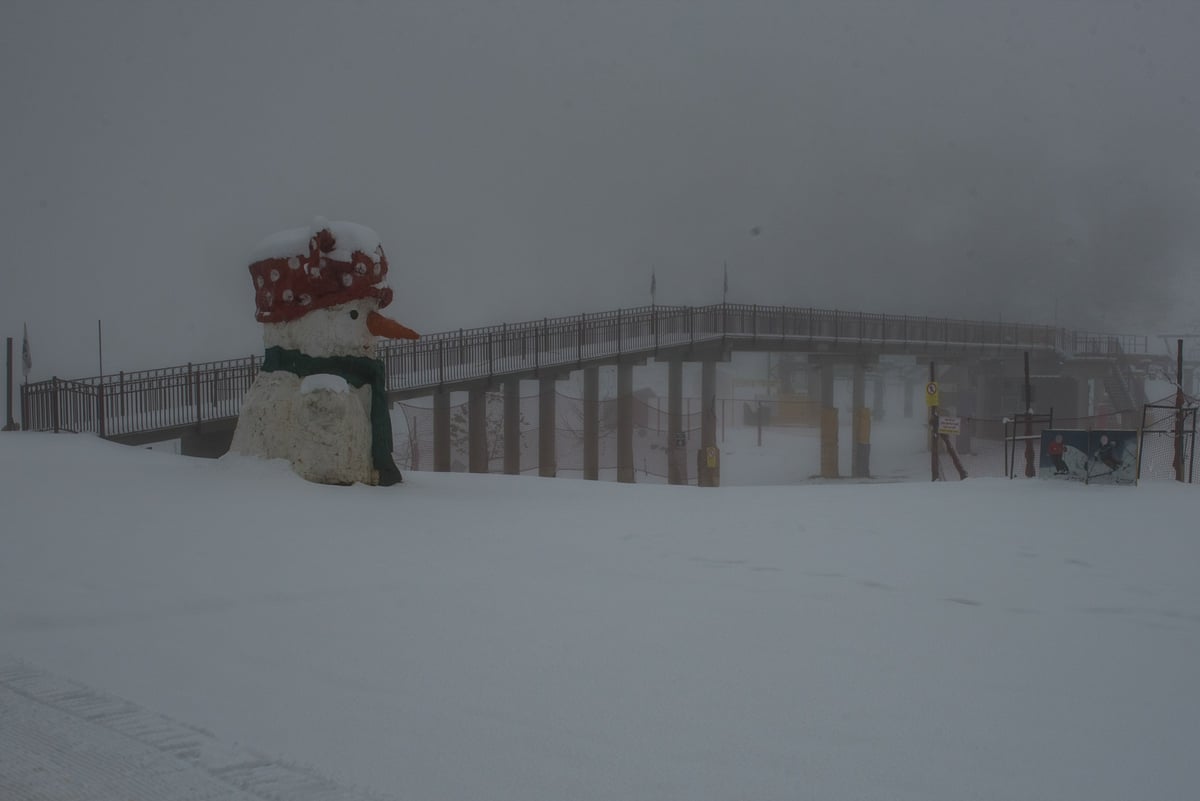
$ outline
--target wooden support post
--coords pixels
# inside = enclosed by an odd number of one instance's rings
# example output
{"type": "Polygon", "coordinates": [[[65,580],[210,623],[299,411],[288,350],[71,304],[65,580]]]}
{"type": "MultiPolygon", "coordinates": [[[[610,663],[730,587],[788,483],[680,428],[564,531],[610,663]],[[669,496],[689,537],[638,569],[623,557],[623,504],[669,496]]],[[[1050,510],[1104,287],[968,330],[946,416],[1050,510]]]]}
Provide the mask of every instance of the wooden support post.
{"type": "Polygon", "coordinates": [[[487,432],[487,394],[485,390],[479,389],[471,389],[468,394],[468,468],[471,473],[488,473],[489,454],[487,432]]]}
{"type": "Polygon", "coordinates": [[[675,485],[686,483],[686,436],[683,426],[682,399],[682,381],[683,361],[674,358],[668,364],[668,440],[667,444],[668,462],[668,483],[675,485]]]}
{"type": "Polygon", "coordinates": [[[950,439],[949,435],[941,434],[940,438],[944,446],[949,454],[959,476],[960,480],[967,478],[967,472],[962,464],[958,455],[950,439]]]}
{"type": "Polygon", "coordinates": [[[1032,423],[1032,391],[1030,375],[1029,352],[1024,351],[1024,378],[1025,422],[1024,433],[1028,437],[1025,442],[1025,476],[1029,478],[1034,477],[1036,473],[1034,462],[1034,449],[1032,439],[1033,430],[1032,423]]]}
{"type": "Polygon", "coordinates": [[[539,447],[538,474],[542,477],[555,477],[557,473],[556,456],[556,381],[552,375],[543,375],[539,380],[539,410],[538,435],[539,447]]]}
{"type": "Polygon", "coordinates": [[[830,360],[820,362],[821,411],[820,430],[820,473],[822,478],[836,478],[840,477],[839,456],[839,427],[838,410],[834,403],[835,374],[836,370],[834,362],[830,360]]]}
{"type": "Polygon", "coordinates": [[[852,430],[851,477],[862,478],[869,475],[870,414],[865,405],[865,365],[858,361],[852,367],[852,430]]]}
{"type": "Polygon", "coordinates": [[[520,473],[520,380],[515,378],[510,378],[503,383],[503,419],[504,463],[504,473],[510,475],[516,475],[520,473]]]}
{"type": "Polygon", "coordinates": [[[584,368],[583,429],[583,477],[587,480],[598,480],[599,476],[599,367],[592,366],[584,368]]]}
{"type": "Polygon", "coordinates": [[[451,468],[450,392],[445,389],[438,389],[434,394],[433,432],[434,450],[434,470],[438,472],[450,472],[451,468]]]}
{"type": "Polygon", "coordinates": [[[717,447],[716,388],[716,363],[712,361],[703,361],[701,369],[701,438],[700,447],[697,453],[697,482],[699,486],[714,487],[719,486],[719,451],[717,447]]]}
{"type": "Polygon", "coordinates": [[[635,473],[633,443],[633,410],[632,365],[622,363],[617,366],[618,375],[617,406],[617,481],[624,483],[635,483],[635,473]]]}

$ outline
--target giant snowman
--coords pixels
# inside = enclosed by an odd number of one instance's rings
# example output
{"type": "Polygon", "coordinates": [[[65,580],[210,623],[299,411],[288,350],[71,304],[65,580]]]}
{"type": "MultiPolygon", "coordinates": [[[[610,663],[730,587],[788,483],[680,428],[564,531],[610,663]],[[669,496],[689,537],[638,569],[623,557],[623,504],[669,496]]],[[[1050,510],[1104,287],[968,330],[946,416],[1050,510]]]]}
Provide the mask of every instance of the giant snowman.
{"type": "Polygon", "coordinates": [[[235,452],[269,459],[286,458],[301,477],[317,483],[391,485],[402,481],[392,456],[392,435],[386,395],[384,365],[376,356],[376,337],[417,339],[417,333],[377,312],[392,301],[393,294],[386,281],[388,264],[377,234],[363,225],[317,219],[310,228],[291,229],[267,238],[255,249],[249,269],[255,287],[256,319],[263,324],[266,351],[261,369],[244,400],[230,449],[235,452]]]}

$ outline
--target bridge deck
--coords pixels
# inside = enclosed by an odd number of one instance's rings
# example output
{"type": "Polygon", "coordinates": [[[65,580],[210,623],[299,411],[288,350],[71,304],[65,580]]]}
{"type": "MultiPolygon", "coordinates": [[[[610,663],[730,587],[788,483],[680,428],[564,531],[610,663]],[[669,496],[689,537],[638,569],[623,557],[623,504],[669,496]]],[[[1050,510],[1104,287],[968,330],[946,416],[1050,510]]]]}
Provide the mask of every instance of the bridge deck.
{"type": "MultiPolygon", "coordinates": [[[[440,333],[412,342],[387,343],[378,350],[387,370],[389,396],[394,400],[423,395],[439,389],[459,390],[512,378],[533,378],[548,372],[653,358],[727,359],[729,352],[779,350],[846,355],[905,353],[924,356],[983,355],[1026,350],[1108,358],[1146,351],[1146,337],[1084,334],[1048,326],[891,315],[776,306],[721,304],[701,307],[655,306],[440,333]]],[[[231,425],[261,364],[260,355],[246,358],[68,380],[54,378],[22,387],[22,417],[26,429],[88,431],[124,442],[145,442],[177,435],[183,431],[231,425]]]]}

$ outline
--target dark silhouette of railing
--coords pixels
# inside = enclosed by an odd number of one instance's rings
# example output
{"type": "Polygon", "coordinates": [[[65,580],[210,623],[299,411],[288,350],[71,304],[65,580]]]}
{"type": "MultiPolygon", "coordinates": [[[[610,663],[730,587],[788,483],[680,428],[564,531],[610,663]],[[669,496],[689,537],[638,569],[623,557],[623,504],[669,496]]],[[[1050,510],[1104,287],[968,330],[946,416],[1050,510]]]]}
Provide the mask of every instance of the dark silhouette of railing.
{"type": "MultiPolygon", "coordinates": [[[[1045,350],[1101,356],[1146,352],[1146,338],[1091,334],[1038,325],[890,315],[778,306],[722,304],[701,307],[653,306],[438,333],[414,341],[388,342],[377,350],[387,369],[389,393],[411,395],[470,382],[608,362],[624,357],[645,357],[701,346],[748,350],[772,348],[813,349],[868,349],[891,352],[930,353],[1019,350],[1045,350]]],[[[21,387],[22,423],[27,430],[93,432],[110,439],[177,430],[236,417],[240,404],[261,366],[261,356],[67,380],[55,378],[21,387]]]]}

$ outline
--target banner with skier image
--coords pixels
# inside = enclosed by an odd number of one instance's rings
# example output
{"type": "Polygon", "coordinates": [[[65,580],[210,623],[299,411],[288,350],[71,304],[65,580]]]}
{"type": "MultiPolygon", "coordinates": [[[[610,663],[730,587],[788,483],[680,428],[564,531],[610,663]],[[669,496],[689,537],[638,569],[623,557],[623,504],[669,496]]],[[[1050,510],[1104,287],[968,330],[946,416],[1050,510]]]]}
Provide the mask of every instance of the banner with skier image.
{"type": "Polygon", "coordinates": [[[1133,430],[1071,430],[1051,429],[1042,431],[1039,467],[1039,476],[1043,478],[1055,478],[1091,483],[1133,485],[1136,480],[1136,462],[1138,442],[1137,432],[1133,430]]]}

